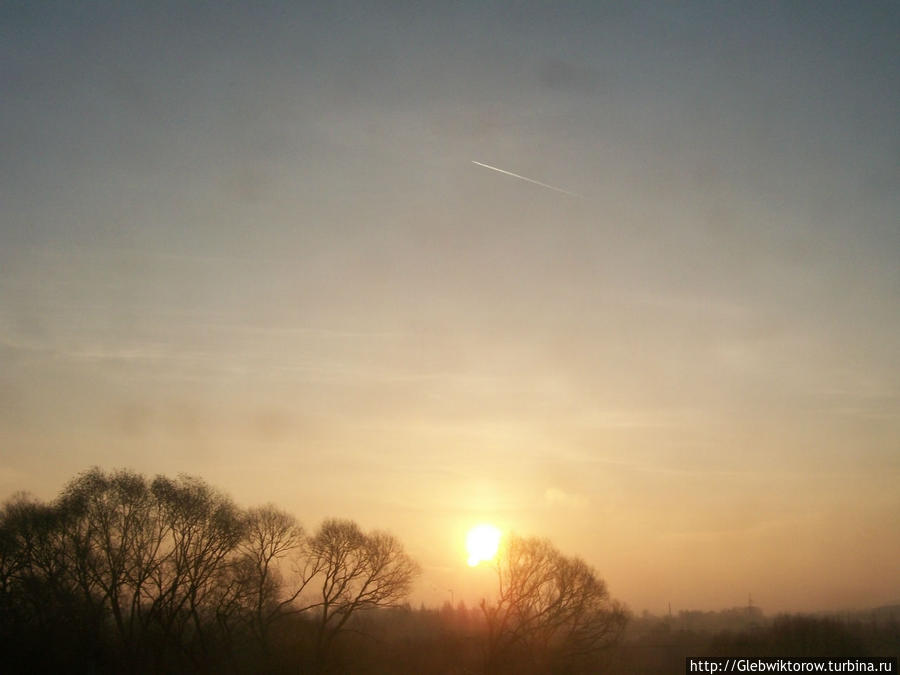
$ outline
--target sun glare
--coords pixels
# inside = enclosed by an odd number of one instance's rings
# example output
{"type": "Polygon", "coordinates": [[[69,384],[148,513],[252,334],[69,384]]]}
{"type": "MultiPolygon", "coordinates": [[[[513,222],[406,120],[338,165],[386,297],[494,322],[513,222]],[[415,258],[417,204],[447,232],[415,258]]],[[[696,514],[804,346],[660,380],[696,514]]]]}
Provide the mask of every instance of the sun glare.
{"type": "Polygon", "coordinates": [[[466,548],[469,555],[468,562],[468,566],[476,567],[480,562],[492,560],[497,552],[501,536],[500,530],[492,525],[482,524],[474,527],[469,531],[466,540],[466,548]]]}

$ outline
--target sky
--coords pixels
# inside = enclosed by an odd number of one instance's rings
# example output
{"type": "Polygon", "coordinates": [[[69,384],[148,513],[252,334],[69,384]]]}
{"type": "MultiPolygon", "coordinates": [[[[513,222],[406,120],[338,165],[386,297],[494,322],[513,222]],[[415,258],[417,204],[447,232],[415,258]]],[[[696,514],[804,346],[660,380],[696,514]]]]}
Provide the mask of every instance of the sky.
{"type": "Polygon", "coordinates": [[[0,499],[24,489],[47,500],[89,466],[201,476],[246,506],[274,501],[313,529],[326,516],[347,517],[398,536],[424,569],[414,597],[427,604],[478,599],[486,585],[485,569],[466,567],[465,531],[478,522],[542,538],[594,565],[613,595],[635,610],[719,609],[752,601],[767,611],[861,608],[900,602],[900,34],[897,3],[705,2],[460,2],[0,3],[0,499]]]}

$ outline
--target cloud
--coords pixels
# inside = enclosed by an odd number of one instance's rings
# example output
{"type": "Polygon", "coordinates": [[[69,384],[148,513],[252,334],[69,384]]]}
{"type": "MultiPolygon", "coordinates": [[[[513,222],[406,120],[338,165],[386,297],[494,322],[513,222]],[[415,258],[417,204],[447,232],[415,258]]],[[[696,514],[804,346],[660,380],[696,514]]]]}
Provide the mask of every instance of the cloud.
{"type": "Polygon", "coordinates": [[[588,500],[586,496],[575,493],[569,493],[554,487],[550,487],[545,490],[544,499],[547,506],[574,509],[580,509],[585,508],[588,504],[588,500]]]}

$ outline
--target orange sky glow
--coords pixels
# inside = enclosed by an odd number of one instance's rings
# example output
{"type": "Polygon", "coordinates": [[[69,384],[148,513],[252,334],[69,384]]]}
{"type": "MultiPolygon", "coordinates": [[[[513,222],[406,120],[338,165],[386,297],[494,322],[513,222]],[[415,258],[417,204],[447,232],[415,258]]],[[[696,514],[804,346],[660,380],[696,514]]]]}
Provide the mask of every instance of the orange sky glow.
{"type": "Polygon", "coordinates": [[[245,506],[274,502],[312,530],[328,516],[395,533],[422,568],[412,603],[475,602],[492,587],[489,565],[469,566],[465,535],[477,523],[551,540],[564,554],[584,557],[631,610],[719,609],[753,601],[767,612],[871,607],[900,602],[900,159],[897,12],[846,4],[622,4],[460,3],[423,8],[347,3],[229,6],[44,8],[23,3],[0,10],[0,488],[0,499],[24,489],[47,500],[88,466],[200,476],[245,506]]]}

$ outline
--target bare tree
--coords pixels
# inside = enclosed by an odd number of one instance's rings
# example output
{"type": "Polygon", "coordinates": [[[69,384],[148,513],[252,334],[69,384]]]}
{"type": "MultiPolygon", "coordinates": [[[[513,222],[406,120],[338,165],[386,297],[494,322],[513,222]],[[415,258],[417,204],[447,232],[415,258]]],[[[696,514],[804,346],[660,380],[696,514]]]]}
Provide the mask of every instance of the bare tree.
{"type": "MultiPolygon", "coordinates": [[[[264,659],[255,658],[255,667],[275,666],[271,632],[277,621],[292,614],[308,617],[293,624],[298,631],[287,640],[295,642],[309,635],[316,667],[324,668],[335,639],[344,631],[361,628],[350,620],[361,611],[402,603],[418,570],[397,539],[382,532],[365,533],[352,521],[329,520],[312,536],[307,536],[295,518],[271,505],[244,511],[199,479],[183,476],[173,480],[159,475],[153,480],[126,470],[108,473],[94,467],[69,482],[58,499],[47,504],[19,495],[0,509],[0,629],[5,637],[47,636],[66,643],[69,654],[96,664],[103,660],[125,670],[148,667],[160,671],[202,667],[248,656],[248,651],[228,651],[254,635],[264,659]]],[[[66,653],[42,660],[39,644],[29,642],[20,653],[35,655],[50,669],[68,658],[66,653]]]]}
{"type": "Polygon", "coordinates": [[[202,653],[209,653],[204,629],[214,617],[216,604],[221,600],[221,583],[223,570],[232,562],[233,555],[243,536],[245,520],[230,499],[212,489],[200,479],[181,475],[176,481],[157,475],[150,487],[159,504],[164,531],[164,540],[153,580],[155,591],[155,609],[166,638],[176,638],[183,647],[188,636],[195,639],[202,653]]]}
{"type": "Polygon", "coordinates": [[[321,581],[320,598],[302,609],[317,609],[315,653],[317,667],[324,667],[333,642],[356,612],[374,608],[395,606],[404,600],[409,592],[412,581],[419,571],[418,565],[405,553],[400,542],[388,533],[376,532],[365,535],[353,521],[332,519],[324,522],[316,534],[308,542],[309,570],[321,581]]]}
{"type": "Polygon", "coordinates": [[[25,579],[28,574],[32,556],[31,550],[37,543],[36,520],[40,512],[47,509],[26,493],[19,492],[7,501],[0,512],[0,598],[3,602],[3,607],[8,608],[12,606],[13,599],[17,597],[25,579]]]}
{"type": "Polygon", "coordinates": [[[581,559],[565,557],[546,540],[509,535],[496,561],[498,592],[495,604],[481,603],[488,630],[485,652],[485,672],[501,672],[506,668],[521,670],[521,659],[527,660],[529,672],[596,672],[598,657],[618,640],[626,620],[625,610],[610,598],[604,582],[581,559]]]}
{"type": "Polygon", "coordinates": [[[96,596],[111,612],[119,639],[129,652],[139,634],[153,617],[150,611],[154,600],[149,582],[158,571],[160,551],[165,531],[158,504],[143,475],[123,470],[107,475],[96,467],[77,477],[66,486],[57,506],[68,516],[64,535],[66,542],[64,549],[70,561],[77,585],[89,596],[96,596]]]}
{"type": "Polygon", "coordinates": [[[73,576],[66,557],[61,534],[63,515],[58,508],[40,502],[20,492],[3,506],[0,539],[2,543],[2,576],[3,598],[25,619],[41,625],[49,608],[55,605],[64,604],[77,592],[72,582],[73,576]]]}
{"type": "Polygon", "coordinates": [[[268,637],[272,624],[285,615],[297,611],[292,605],[305,588],[315,573],[305,556],[306,548],[306,537],[303,529],[293,516],[271,505],[251,509],[246,516],[245,536],[239,546],[240,556],[237,569],[241,597],[252,631],[260,643],[264,653],[268,652],[268,637]],[[289,590],[285,590],[285,566],[295,575],[289,590]]]}
{"type": "Polygon", "coordinates": [[[27,600],[39,618],[51,603],[60,606],[75,603],[95,614],[102,611],[103,598],[98,594],[96,585],[87,577],[82,559],[90,553],[90,547],[84,536],[84,530],[76,514],[59,502],[49,505],[21,495],[6,504],[3,513],[3,530],[9,557],[3,566],[8,568],[10,576],[5,583],[9,589],[13,585],[25,592],[19,596],[27,600]]]}

